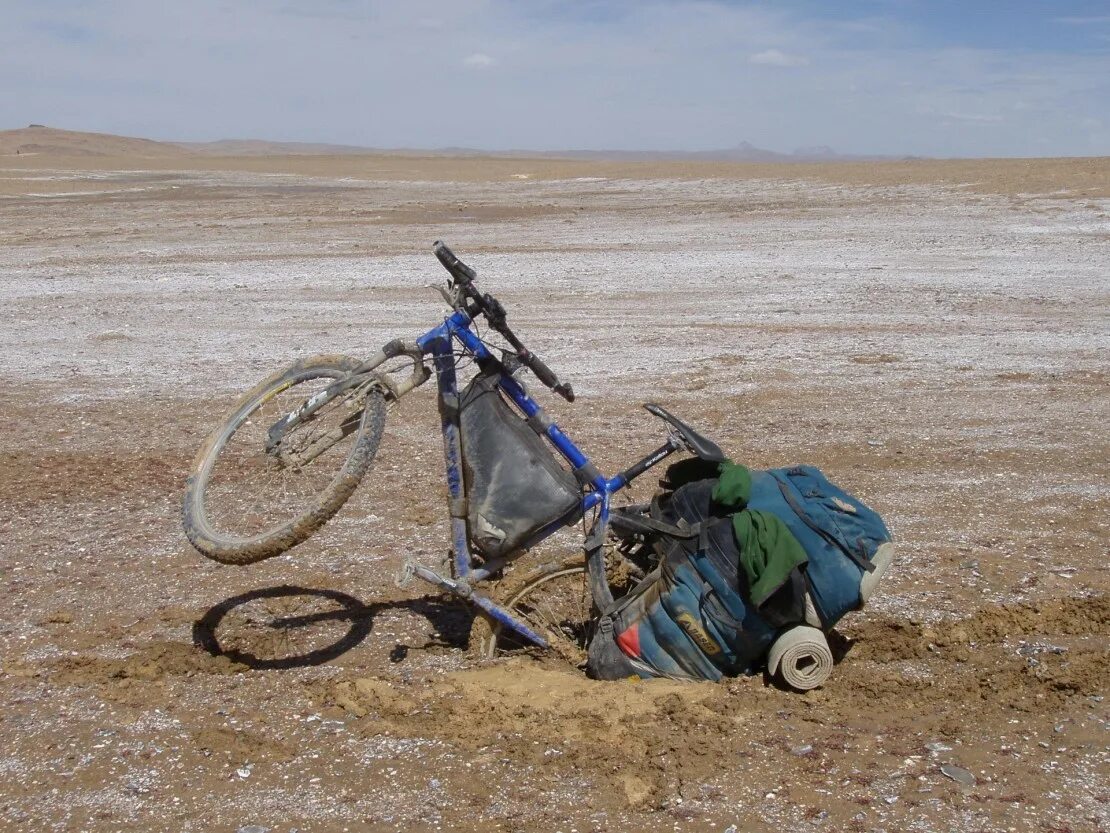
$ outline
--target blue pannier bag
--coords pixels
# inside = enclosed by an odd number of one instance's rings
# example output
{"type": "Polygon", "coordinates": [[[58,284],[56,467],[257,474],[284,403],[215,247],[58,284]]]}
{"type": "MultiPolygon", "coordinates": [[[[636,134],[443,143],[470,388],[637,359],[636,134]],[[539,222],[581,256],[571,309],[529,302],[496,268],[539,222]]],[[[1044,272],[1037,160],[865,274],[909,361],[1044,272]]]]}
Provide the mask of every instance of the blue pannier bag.
{"type": "Polygon", "coordinates": [[[821,638],[849,611],[863,607],[894,555],[889,533],[878,514],[828,480],[816,467],[799,466],[750,473],[750,492],[744,505],[718,503],[713,497],[718,480],[702,468],[695,480],[679,484],[662,481],[665,489],[646,514],[614,512],[613,529],[617,535],[636,535],[651,542],[660,559],[657,566],[628,594],[603,613],[589,648],[589,673],[610,680],[629,676],[717,680],[724,676],[757,673],[766,666],[769,650],[777,663],[773,645],[789,631],[808,628],[821,638]],[[805,550],[801,563],[789,570],[784,580],[757,605],[752,600],[752,579],[733,531],[733,517],[742,512],[774,515],[805,550]]]}

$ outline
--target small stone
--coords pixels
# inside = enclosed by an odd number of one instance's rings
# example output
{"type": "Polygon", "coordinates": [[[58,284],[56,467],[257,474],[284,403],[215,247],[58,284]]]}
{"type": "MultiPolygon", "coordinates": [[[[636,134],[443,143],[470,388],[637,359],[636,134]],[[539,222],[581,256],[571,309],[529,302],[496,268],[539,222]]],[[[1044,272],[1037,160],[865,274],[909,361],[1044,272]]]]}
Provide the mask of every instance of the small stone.
{"type": "Polygon", "coordinates": [[[728,826],[728,827],[724,829],[723,833],[738,833],[737,825],[733,824],[728,826]]]}
{"type": "Polygon", "coordinates": [[[970,786],[976,784],[976,778],[971,772],[961,767],[953,765],[942,765],[941,772],[947,777],[962,784],[970,786]]]}
{"type": "Polygon", "coordinates": [[[813,747],[810,743],[805,745],[795,746],[790,749],[791,754],[798,756],[805,756],[811,754],[813,751],[813,747]]]}
{"type": "Polygon", "coordinates": [[[898,802],[899,798],[898,796],[887,796],[883,798],[884,802],[888,804],[888,805],[892,805],[898,802]]]}
{"type": "Polygon", "coordinates": [[[236,774],[241,778],[244,779],[248,778],[251,774],[251,767],[241,767],[236,770],[236,774]]]}
{"type": "Polygon", "coordinates": [[[939,742],[930,742],[925,744],[925,748],[932,753],[938,753],[947,751],[951,751],[952,747],[938,741],[939,742]]]}
{"type": "Polygon", "coordinates": [[[258,825],[246,825],[238,828],[236,833],[269,833],[270,828],[258,825]]]}

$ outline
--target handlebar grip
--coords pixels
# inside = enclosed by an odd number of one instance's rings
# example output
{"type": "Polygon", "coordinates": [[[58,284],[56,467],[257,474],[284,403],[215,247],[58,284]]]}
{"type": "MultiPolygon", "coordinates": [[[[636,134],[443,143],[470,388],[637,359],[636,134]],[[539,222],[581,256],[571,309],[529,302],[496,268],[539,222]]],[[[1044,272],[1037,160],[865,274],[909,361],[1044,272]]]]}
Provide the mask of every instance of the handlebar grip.
{"type": "Polygon", "coordinates": [[[521,359],[533,372],[542,383],[549,388],[553,389],[560,384],[557,375],[538,357],[529,351],[525,350],[520,353],[521,359]]]}
{"type": "Polygon", "coordinates": [[[477,275],[475,271],[460,260],[447,245],[440,241],[435,241],[433,248],[434,254],[448,272],[458,281],[462,283],[469,283],[476,279],[477,275]]]}
{"type": "Polygon", "coordinates": [[[570,402],[574,402],[574,392],[570,385],[561,383],[555,373],[536,355],[525,349],[518,352],[518,356],[525,365],[529,367],[539,380],[546,386],[570,402]]]}

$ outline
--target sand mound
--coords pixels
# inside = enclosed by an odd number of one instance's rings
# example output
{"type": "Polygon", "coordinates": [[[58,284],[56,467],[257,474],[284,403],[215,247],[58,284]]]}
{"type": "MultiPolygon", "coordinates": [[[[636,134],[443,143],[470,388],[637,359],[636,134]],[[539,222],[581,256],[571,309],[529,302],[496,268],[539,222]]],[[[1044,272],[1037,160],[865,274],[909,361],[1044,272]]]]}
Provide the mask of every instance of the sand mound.
{"type": "Polygon", "coordinates": [[[87,656],[66,659],[56,664],[52,670],[54,680],[62,684],[79,685],[94,683],[109,683],[122,680],[156,681],[171,676],[185,676],[195,674],[232,674],[247,670],[226,657],[214,657],[191,645],[171,642],[154,642],[122,660],[87,656]]]}
{"type": "Polygon", "coordinates": [[[571,772],[592,771],[631,807],[657,803],[677,789],[674,772],[682,771],[684,780],[699,783],[712,778],[723,761],[734,760],[750,740],[789,747],[806,739],[813,747],[834,728],[860,722],[862,703],[897,704],[903,715],[895,733],[909,735],[915,727],[944,735],[957,732],[969,719],[1062,707],[1069,699],[1099,695],[1104,689],[1105,650],[1094,636],[1104,632],[1108,602],[1105,596],[1056,600],[1042,605],[993,605],[940,631],[886,619],[864,625],[860,648],[823,688],[801,695],[785,695],[756,677],[699,684],[664,681],[600,682],[528,657],[450,674],[431,685],[410,685],[371,676],[320,683],[315,692],[320,703],[341,708],[369,735],[409,736],[428,732],[478,757],[495,746],[498,754],[536,768],[560,767],[571,772]],[[791,717],[800,733],[789,740],[786,731],[791,717]],[[919,715],[931,715],[927,726],[920,725],[919,715]]]}

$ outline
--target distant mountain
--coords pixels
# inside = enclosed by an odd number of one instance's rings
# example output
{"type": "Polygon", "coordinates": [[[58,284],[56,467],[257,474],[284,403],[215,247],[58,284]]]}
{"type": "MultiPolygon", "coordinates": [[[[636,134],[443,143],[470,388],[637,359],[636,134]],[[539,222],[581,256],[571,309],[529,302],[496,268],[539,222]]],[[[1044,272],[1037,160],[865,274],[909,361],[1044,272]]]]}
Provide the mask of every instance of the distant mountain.
{"type": "Polygon", "coordinates": [[[670,151],[648,150],[640,151],[605,149],[593,150],[586,149],[542,151],[527,150],[485,151],[477,149],[452,147],[425,152],[436,155],[465,156],[487,156],[517,158],[565,158],[585,160],[641,161],[663,161],[667,160],[778,163],[892,159],[901,157],[850,155],[839,154],[827,146],[803,147],[791,153],[781,153],[757,147],[745,141],[731,148],[699,151],[670,151]]]}
{"type": "Polygon", "coordinates": [[[0,131],[0,155],[48,154],[74,156],[121,156],[154,157],[179,156],[188,152],[172,144],[143,139],[96,133],[63,130],[33,124],[27,127],[13,130],[0,131]]]}
{"type": "Polygon", "coordinates": [[[775,163],[892,159],[896,157],[843,155],[826,146],[802,147],[791,153],[781,153],[757,147],[748,142],[742,142],[732,148],[700,151],[638,151],[606,149],[489,151],[475,148],[449,147],[431,150],[391,148],[387,149],[338,144],[272,141],[252,139],[228,139],[206,142],[165,142],[105,134],[62,130],[38,125],[0,132],[0,155],[27,154],[158,157],[181,155],[232,156],[331,155],[381,154],[419,156],[529,158],[629,161],[664,161],[668,160],[775,163]]]}
{"type": "Polygon", "coordinates": [[[836,153],[831,147],[824,145],[818,146],[804,147],[794,150],[792,155],[796,157],[802,157],[818,159],[819,158],[834,158],[842,155],[836,153]]]}
{"type": "Polygon", "coordinates": [[[552,152],[542,154],[546,156],[568,156],[585,159],[672,160],[694,160],[736,162],[783,163],[798,162],[864,160],[890,159],[895,157],[852,155],[839,154],[827,146],[803,147],[791,153],[782,153],[757,147],[745,141],[731,148],[699,151],[627,151],[611,150],[552,152]]]}

